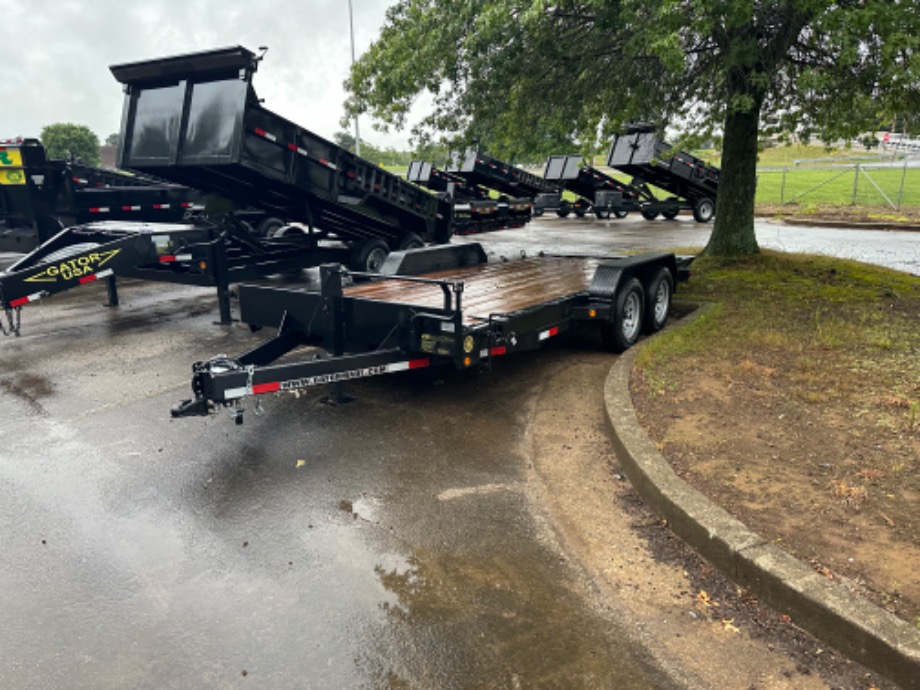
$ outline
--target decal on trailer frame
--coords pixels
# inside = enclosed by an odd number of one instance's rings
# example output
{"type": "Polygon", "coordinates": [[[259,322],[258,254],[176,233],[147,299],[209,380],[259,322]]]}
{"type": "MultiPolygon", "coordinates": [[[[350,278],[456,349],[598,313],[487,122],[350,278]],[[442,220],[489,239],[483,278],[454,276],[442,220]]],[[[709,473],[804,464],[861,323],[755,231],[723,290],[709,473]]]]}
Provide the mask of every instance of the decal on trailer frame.
{"type": "Polygon", "coordinates": [[[99,252],[94,252],[62,261],[49,267],[42,272],[25,279],[25,282],[56,282],[60,280],[66,281],[91,275],[119,253],[122,249],[115,249],[99,252]]]}

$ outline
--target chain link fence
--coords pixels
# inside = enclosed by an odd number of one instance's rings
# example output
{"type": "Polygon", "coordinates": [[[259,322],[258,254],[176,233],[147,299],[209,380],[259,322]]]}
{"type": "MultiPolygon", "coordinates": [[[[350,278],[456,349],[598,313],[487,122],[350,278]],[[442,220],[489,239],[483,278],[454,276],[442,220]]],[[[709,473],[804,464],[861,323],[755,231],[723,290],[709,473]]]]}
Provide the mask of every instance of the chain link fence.
{"type": "Polygon", "coordinates": [[[804,205],[871,206],[888,207],[894,210],[905,208],[920,208],[920,159],[909,158],[895,163],[876,163],[866,164],[782,167],[758,169],[757,203],[777,205],[795,204],[804,205]]]}

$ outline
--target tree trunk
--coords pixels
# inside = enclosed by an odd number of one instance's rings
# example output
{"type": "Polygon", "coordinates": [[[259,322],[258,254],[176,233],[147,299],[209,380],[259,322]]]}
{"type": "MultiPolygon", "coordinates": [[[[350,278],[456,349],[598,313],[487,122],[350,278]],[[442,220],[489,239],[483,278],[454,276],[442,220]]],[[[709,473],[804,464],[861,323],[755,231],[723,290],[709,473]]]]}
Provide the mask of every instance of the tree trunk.
{"type": "Polygon", "coordinates": [[[756,188],[756,173],[760,103],[758,98],[757,105],[747,112],[730,112],[726,118],[723,142],[723,152],[714,226],[704,253],[713,256],[742,256],[757,253],[759,249],[754,232],[754,204],[756,188]]]}

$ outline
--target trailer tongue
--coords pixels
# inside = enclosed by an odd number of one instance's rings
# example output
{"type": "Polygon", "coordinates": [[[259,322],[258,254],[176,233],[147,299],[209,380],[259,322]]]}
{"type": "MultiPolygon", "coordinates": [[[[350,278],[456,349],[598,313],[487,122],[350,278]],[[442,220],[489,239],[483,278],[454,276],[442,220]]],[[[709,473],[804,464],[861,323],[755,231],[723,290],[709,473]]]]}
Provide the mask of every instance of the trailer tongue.
{"type": "Polygon", "coordinates": [[[344,279],[350,272],[338,265],[322,265],[319,292],[244,285],[239,286],[241,319],[255,328],[272,328],[277,336],[251,351],[233,359],[224,354],[193,365],[192,388],[195,397],[172,408],[173,417],[205,415],[227,406],[237,423],[242,423],[244,398],[329,384],[332,400],[342,400],[342,381],[442,365],[465,369],[491,363],[495,358],[540,347],[545,341],[582,324],[595,323],[609,348],[620,352],[633,345],[643,332],[652,333],[664,327],[676,281],[686,277],[685,265],[672,254],[654,253],[631,257],[563,257],[541,256],[489,263],[480,244],[469,243],[391,253],[379,276],[372,282],[346,286],[344,279]],[[307,344],[325,352],[310,351],[299,360],[275,361],[307,344]]]}

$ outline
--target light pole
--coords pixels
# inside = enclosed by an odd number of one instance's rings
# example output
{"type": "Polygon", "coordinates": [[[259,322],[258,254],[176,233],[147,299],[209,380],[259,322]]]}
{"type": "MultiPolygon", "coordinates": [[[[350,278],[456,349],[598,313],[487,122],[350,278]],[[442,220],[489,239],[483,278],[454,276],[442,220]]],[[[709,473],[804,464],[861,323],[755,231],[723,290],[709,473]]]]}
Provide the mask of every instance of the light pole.
{"type": "MultiPolygon", "coordinates": [[[[353,68],[355,61],[354,28],[353,23],[352,0],[348,0],[349,19],[351,44],[351,62],[353,68]]],[[[360,157],[360,139],[358,117],[356,113],[355,118],[355,155],[360,157]]]]}

